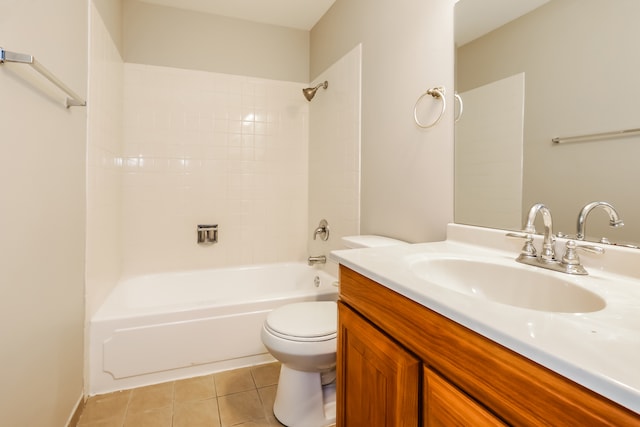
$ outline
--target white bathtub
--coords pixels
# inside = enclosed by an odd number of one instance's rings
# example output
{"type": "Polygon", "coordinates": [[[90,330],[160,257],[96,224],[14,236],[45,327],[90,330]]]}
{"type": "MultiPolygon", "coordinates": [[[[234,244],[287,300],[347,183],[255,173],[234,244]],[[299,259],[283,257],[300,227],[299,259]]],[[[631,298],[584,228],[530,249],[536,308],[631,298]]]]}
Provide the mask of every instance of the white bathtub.
{"type": "Polygon", "coordinates": [[[318,300],[337,300],[336,278],[302,263],[281,263],[250,266],[141,276],[124,280],[118,284],[90,322],[89,391],[92,395],[262,363],[273,360],[261,343],[260,330],[266,315],[275,308],[291,302],[318,300]]]}

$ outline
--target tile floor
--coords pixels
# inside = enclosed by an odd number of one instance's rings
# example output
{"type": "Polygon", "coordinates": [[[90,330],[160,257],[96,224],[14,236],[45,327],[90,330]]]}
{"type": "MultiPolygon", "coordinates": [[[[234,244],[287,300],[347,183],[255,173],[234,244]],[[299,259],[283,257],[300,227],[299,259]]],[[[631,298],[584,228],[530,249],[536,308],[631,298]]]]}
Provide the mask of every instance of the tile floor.
{"type": "Polygon", "coordinates": [[[223,427],[234,426],[253,427],[282,426],[273,415],[272,408],[276,390],[280,367],[279,362],[209,375],[90,397],[76,427],[223,427]]]}

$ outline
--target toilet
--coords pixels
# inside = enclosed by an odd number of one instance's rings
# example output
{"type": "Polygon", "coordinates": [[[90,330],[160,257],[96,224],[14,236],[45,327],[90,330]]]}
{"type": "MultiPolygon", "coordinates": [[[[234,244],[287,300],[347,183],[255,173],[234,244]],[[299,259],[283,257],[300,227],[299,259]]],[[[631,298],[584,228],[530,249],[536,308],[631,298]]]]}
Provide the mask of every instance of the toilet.
{"type": "MultiPolygon", "coordinates": [[[[283,424],[290,427],[322,427],[334,424],[336,415],[335,400],[335,375],[337,340],[337,303],[332,301],[311,301],[284,305],[270,312],[263,325],[261,336],[264,345],[275,359],[281,361],[281,370],[273,410],[275,416],[283,424]]],[[[343,237],[342,242],[346,248],[356,248],[377,247],[406,244],[405,242],[381,236],[364,235],[343,237]]]]}

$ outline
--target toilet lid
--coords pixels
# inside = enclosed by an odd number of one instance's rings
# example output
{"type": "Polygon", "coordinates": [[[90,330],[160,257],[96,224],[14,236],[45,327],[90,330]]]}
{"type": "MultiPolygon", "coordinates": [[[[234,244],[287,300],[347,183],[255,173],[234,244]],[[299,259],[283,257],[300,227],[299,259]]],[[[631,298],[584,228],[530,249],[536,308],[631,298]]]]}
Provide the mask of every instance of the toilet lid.
{"type": "Polygon", "coordinates": [[[305,302],[288,304],[274,310],[267,316],[266,325],[270,330],[278,335],[283,335],[295,339],[325,340],[336,335],[337,329],[337,304],[332,301],[314,301],[312,302],[305,302]]]}

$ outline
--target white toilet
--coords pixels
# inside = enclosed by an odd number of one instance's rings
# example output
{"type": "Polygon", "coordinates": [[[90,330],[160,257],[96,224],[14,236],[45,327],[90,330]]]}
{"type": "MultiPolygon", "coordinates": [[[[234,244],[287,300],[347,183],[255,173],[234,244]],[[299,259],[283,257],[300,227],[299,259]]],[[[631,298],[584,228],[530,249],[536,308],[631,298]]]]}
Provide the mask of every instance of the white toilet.
{"type": "MultiPolygon", "coordinates": [[[[323,427],[335,423],[335,374],[337,339],[337,303],[330,301],[313,301],[288,304],[272,311],[264,322],[261,335],[263,344],[273,356],[281,362],[281,369],[273,411],[279,421],[288,427],[323,427]]],[[[406,242],[379,236],[364,235],[343,237],[342,242],[346,248],[376,247],[406,244],[406,242]]]]}

